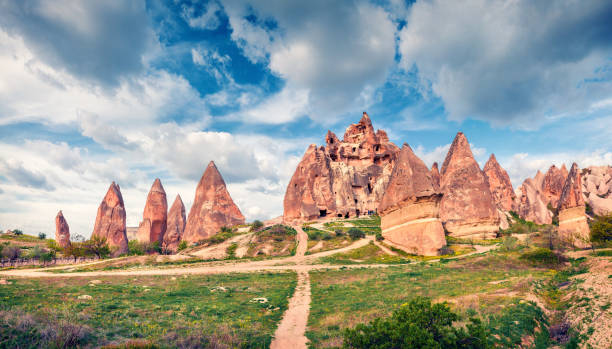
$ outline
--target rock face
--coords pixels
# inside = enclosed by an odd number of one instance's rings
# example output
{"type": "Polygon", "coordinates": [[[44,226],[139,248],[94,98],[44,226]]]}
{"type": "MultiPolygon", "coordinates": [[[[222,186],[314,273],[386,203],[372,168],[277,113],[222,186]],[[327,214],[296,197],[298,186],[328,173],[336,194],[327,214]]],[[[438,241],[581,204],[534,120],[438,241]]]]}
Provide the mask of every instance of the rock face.
{"type": "Polygon", "coordinates": [[[532,221],[538,224],[552,224],[553,213],[547,207],[548,203],[545,196],[541,193],[542,184],[545,176],[539,170],[534,178],[527,178],[519,188],[520,190],[520,195],[517,199],[515,205],[515,209],[518,215],[525,220],[532,221]]]}
{"type": "Polygon", "coordinates": [[[222,226],[231,226],[245,223],[245,219],[241,212],[232,199],[227,189],[224,181],[215,164],[211,161],[208,165],[196,188],[196,192],[194,201],[190,210],[183,237],[184,240],[190,243],[194,243],[212,236],[216,234],[222,226]]]}
{"type": "Polygon", "coordinates": [[[435,190],[439,190],[440,188],[440,175],[437,162],[434,162],[431,169],[432,183],[434,187],[435,190]]]}
{"type": "Polygon", "coordinates": [[[564,164],[560,169],[553,164],[546,173],[543,180],[542,185],[541,191],[545,202],[553,207],[557,207],[559,202],[559,201],[568,173],[566,168],[564,164]]]}
{"type": "Polygon", "coordinates": [[[63,248],[69,247],[71,245],[70,240],[70,235],[69,228],[68,224],[63,215],[62,211],[60,210],[57,215],[55,219],[56,226],[55,239],[58,245],[63,248]]]}
{"type": "Polygon", "coordinates": [[[162,245],[167,224],[167,203],[166,194],[160,180],[156,178],[148,194],[143,214],[143,221],[140,223],[137,235],[140,242],[153,243],[158,243],[161,248],[162,245]]]}
{"type": "Polygon", "coordinates": [[[503,211],[508,211],[512,210],[513,203],[516,197],[508,174],[497,161],[494,154],[491,155],[483,169],[484,174],[488,181],[490,190],[498,208],[503,211]]]}
{"type": "Polygon", "coordinates": [[[583,169],[581,181],[582,181],[582,191],[585,202],[589,204],[596,215],[604,215],[612,213],[612,167],[608,166],[593,166],[583,169]]]}
{"type": "Polygon", "coordinates": [[[561,238],[571,243],[575,246],[581,248],[588,247],[589,228],[585,211],[585,203],[582,194],[582,187],[580,170],[575,162],[571,168],[563,188],[558,207],[559,213],[559,234],[561,238]]]}
{"type": "Polygon", "coordinates": [[[376,211],[388,183],[399,148],[389,141],[387,134],[381,130],[374,132],[370,117],[364,112],[361,120],[347,128],[342,141],[330,131],[326,134],[326,146],[310,145],[298,166],[287,188],[284,200],[284,221],[288,222],[310,220],[327,216],[349,217],[376,211]]]}
{"type": "Polygon", "coordinates": [[[399,154],[384,195],[379,206],[378,212],[381,216],[381,223],[382,235],[392,244],[410,253],[429,256],[438,255],[440,248],[446,245],[443,227],[439,215],[439,205],[441,194],[435,189],[431,172],[421,160],[416,156],[408,145],[404,144],[399,154]]]}
{"type": "Polygon", "coordinates": [[[106,238],[108,244],[112,251],[112,255],[115,256],[128,252],[128,242],[126,234],[126,215],[125,208],[119,185],[113,182],[109,188],[105,196],[98,209],[96,220],[92,236],[96,236],[106,238]]]}
{"type": "Polygon", "coordinates": [[[163,242],[163,249],[167,251],[176,252],[184,231],[186,223],[186,218],[185,207],[181,198],[178,194],[168,213],[167,227],[163,242]]]}
{"type": "Polygon", "coordinates": [[[462,238],[494,238],[498,229],[500,220],[493,197],[490,191],[488,182],[473,156],[467,138],[460,131],[455,138],[451,146],[441,169],[441,189],[443,196],[440,205],[440,217],[450,236],[462,238]]]}

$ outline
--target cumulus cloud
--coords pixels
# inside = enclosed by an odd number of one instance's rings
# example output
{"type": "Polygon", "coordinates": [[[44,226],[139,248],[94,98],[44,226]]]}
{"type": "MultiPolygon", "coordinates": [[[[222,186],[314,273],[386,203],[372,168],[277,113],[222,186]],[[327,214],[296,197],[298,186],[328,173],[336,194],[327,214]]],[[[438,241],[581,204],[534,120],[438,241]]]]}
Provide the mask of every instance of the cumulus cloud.
{"type": "Polygon", "coordinates": [[[106,86],[116,86],[123,78],[142,71],[146,50],[153,46],[155,42],[154,34],[148,25],[148,18],[144,1],[136,1],[124,2],[115,0],[86,2],[67,0],[60,0],[51,2],[39,0],[26,0],[22,1],[0,1],[0,26],[13,34],[22,36],[29,46],[35,53],[37,58],[57,69],[64,69],[76,76],[106,86]]]}
{"type": "Polygon", "coordinates": [[[7,177],[10,181],[26,187],[41,189],[49,191],[54,189],[54,187],[49,181],[45,175],[34,169],[30,169],[26,167],[23,162],[13,159],[4,160],[0,159],[0,170],[3,176],[7,177]]]}
{"type": "Polygon", "coordinates": [[[530,128],[536,127],[550,118],[572,115],[587,108],[592,102],[609,97],[612,87],[608,61],[612,48],[612,27],[609,23],[612,16],[612,4],[608,2],[567,0],[551,2],[473,0],[466,2],[418,1],[410,8],[406,23],[400,34],[401,63],[406,70],[416,67],[425,87],[431,85],[432,92],[441,97],[450,118],[456,120],[474,118],[506,125],[517,121],[521,127],[530,128]]]}
{"type": "Polygon", "coordinates": [[[313,1],[300,3],[283,1],[263,2],[228,2],[223,3],[233,31],[232,38],[248,57],[254,62],[266,63],[272,72],[286,80],[290,89],[307,91],[311,110],[310,117],[316,120],[327,120],[347,111],[360,110],[371,101],[371,95],[375,88],[384,82],[389,68],[394,64],[395,46],[395,27],[387,12],[382,8],[368,3],[313,1]]]}
{"type": "Polygon", "coordinates": [[[221,11],[219,3],[213,0],[214,1],[210,1],[201,8],[198,8],[201,6],[191,6],[183,5],[182,10],[182,18],[188,23],[190,27],[207,30],[215,30],[220,24],[219,16],[221,11]]]}

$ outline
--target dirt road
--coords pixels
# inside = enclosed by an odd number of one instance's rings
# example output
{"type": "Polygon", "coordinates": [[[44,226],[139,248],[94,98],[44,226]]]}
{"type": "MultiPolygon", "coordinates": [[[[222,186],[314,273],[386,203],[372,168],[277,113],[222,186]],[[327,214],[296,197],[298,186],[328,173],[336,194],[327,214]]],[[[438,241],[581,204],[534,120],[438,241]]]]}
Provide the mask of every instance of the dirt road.
{"type": "Polygon", "coordinates": [[[309,274],[305,269],[298,272],[298,283],[294,294],[289,301],[288,308],[283,317],[275,333],[270,348],[275,349],[293,348],[298,349],[307,348],[307,343],[308,339],[305,335],[308,319],[310,307],[311,297],[309,274]]]}

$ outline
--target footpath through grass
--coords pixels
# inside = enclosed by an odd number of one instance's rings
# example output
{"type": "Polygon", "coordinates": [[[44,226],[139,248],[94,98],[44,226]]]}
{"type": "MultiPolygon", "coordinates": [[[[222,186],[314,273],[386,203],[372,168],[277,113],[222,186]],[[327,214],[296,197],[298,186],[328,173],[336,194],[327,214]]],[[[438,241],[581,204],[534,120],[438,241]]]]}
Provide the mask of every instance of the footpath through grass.
{"type": "Polygon", "coordinates": [[[296,274],[292,272],[282,273],[238,274],[174,277],[170,276],[75,278],[60,278],[33,280],[25,279],[11,279],[11,285],[0,285],[0,347],[62,347],[66,343],[83,347],[125,343],[130,340],[162,347],[209,347],[217,343],[224,343],[236,348],[266,348],[296,286],[296,274]]]}
{"type": "Polygon", "coordinates": [[[311,310],[307,335],[314,348],[341,346],[343,329],[367,322],[375,318],[388,315],[400,305],[417,296],[429,297],[436,301],[450,301],[460,314],[469,315],[477,314],[485,316],[492,315],[498,316],[499,320],[491,322],[491,326],[498,327],[498,332],[511,331],[512,338],[505,338],[509,343],[541,325],[539,317],[517,335],[504,321],[519,313],[539,313],[531,303],[515,308],[519,304],[519,297],[529,291],[530,285],[534,280],[551,278],[555,272],[548,269],[530,266],[513,255],[493,253],[485,256],[471,256],[464,259],[442,263],[423,263],[377,269],[359,269],[311,272],[312,294],[311,310]],[[509,315],[505,315],[510,309],[516,309],[509,315]]]}

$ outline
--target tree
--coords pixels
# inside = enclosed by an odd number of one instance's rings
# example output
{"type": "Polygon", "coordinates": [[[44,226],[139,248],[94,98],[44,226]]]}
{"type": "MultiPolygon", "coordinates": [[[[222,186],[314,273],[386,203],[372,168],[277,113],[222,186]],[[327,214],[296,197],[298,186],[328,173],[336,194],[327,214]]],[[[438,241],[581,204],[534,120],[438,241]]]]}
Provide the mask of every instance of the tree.
{"type": "Polygon", "coordinates": [[[16,229],[12,231],[13,234],[19,236],[19,235],[23,235],[23,233],[20,229],[16,229]]]}
{"type": "Polygon", "coordinates": [[[46,239],[46,234],[41,232],[38,234],[38,238],[42,240],[46,239]]]}
{"type": "Polygon", "coordinates": [[[85,242],[86,240],[84,236],[80,234],[75,234],[71,239],[71,241],[80,242],[85,242]]]}
{"type": "Polygon", "coordinates": [[[263,228],[264,224],[260,220],[256,220],[252,223],[251,227],[251,231],[257,231],[263,228]]]}
{"type": "Polygon", "coordinates": [[[487,348],[487,331],[478,318],[471,318],[466,328],[451,326],[459,319],[458,315],[452,312],[447,303],[440,303],[432,304],[428,298],[417,298],[401,306],[394,312],[390,318],[378,318],[368,324],[359,324],[353,329],[347,329],[344,333],[344,348],[370,348],[375,349],[394,348],[487,348]]]}
{"type": "Polygon", "coordinates": [[[590,228],[590,240],[592,245],[606,246],[612,242],[612,213],[602,216],[596,216],[592,222],[590,228]]]}
{"type": "Polygon", "coordinates": [[[357,228],[353,227],[348,230],[348,235],[349,235],[351,239],[356,240],[361,238],[365,238],[365,233],[361,230],[357,228]]]}
{"type": "Polygon", "coordinates": [[[85,256],[86,253],[84,248],[81,243],[77,242],[72,242],[71,244],[64,248],[63,252],[64,256],[68,257],[72,257],[76,263],[77,258],[85,256]]]}
{"type": "Polygon", "coordinates": [[[22,252],[20,247],[12,245],[6,245],[2,250],[2,256],[11,260],[16,259],[20,257],[22,252]]]}
{"type": "Polygon", "coordinates": [[[105,237],[101,237],[94,235],[87,241],[83,244],[84,250],[85,248],[86,253],[93,254],[100,258],[108,256],[110,253],[110,249],[107,243],[107,239],[105,237]]]}

